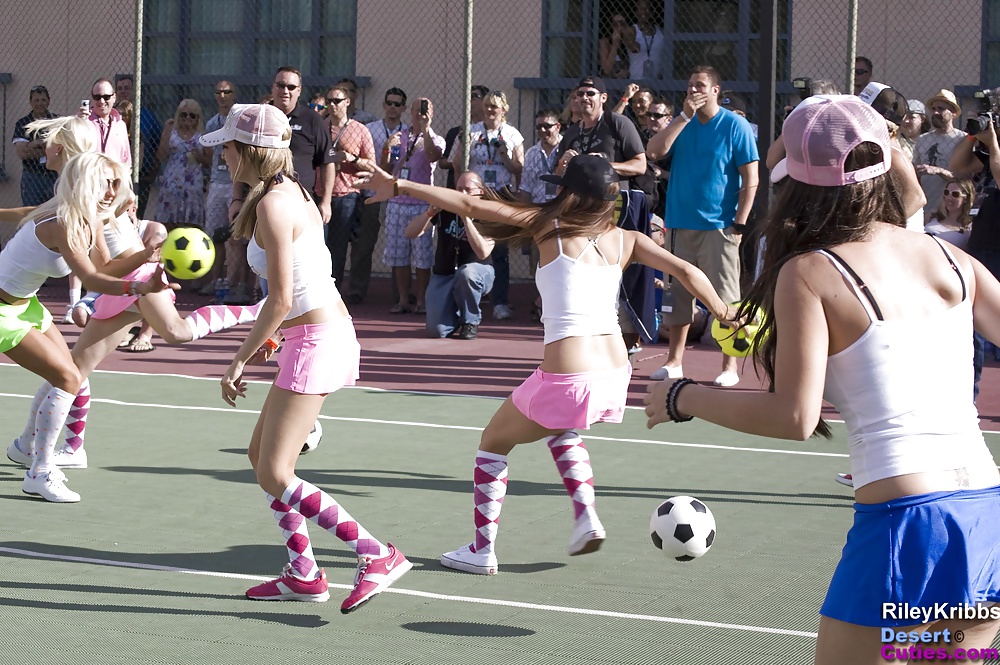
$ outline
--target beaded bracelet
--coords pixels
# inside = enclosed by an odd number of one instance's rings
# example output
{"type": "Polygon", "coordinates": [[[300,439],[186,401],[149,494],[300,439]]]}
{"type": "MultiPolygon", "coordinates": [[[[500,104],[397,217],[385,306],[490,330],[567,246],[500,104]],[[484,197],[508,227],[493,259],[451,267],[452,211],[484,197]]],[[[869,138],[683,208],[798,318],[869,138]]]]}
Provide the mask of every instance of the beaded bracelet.
{"type": "Polygon", "coordinates": [[[680,392],[686,385],[697,383],[691,379],[683,378],[672,384],[668,391],[666,398],[666,409],[668,417],[674,422],[686,422],[692,420],[694,416],[682,416],[677,410],[677,399],[680,392]]]}

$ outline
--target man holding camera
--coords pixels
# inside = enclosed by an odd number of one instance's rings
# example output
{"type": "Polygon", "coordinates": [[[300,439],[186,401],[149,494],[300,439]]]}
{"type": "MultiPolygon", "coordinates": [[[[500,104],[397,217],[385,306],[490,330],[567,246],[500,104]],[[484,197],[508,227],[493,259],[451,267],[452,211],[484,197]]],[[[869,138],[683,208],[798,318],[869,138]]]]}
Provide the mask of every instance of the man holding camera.
{"type": "Polygon", "coordinates": [[[955,149],[968,134],[953,126],[954,119],[961,114],[961,109],[953,92],[943,89],[926,101],[926,108],[930,113],[931,131],[918,137],[915,142],[913,153],[913,163],[927,200],[924,211],[935,211],[940,201],[947,181],[955,176],[949,168],[949,162],[955,149]]]}

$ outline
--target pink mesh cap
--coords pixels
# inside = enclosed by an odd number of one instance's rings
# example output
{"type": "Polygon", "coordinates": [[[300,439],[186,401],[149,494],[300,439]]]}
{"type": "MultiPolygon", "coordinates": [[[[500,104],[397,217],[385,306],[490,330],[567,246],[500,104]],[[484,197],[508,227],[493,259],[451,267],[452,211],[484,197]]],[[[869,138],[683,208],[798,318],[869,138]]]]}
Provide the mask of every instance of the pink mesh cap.
{"type": "Polygon", "coordinates": [[[234,104],[226,120],[224,127],[218,130],[201,136],[199,140],[202,145],[208,147],[219,145],[234,140],[245,144],[268,148],[287,148],[291,140],[282,138],[290,126],[287,116],[274,106],[261,104],[234,104]]]}
{"type": "Polygon", "coordinates": [[[886,173],[890,169],[891,157],[888,131],[885,119],[871,107],[854,95],[821,95],[810,97],[798,106],[785,120],[782,132],[786,149],[786,163],[788,176],[802,183],[823,186],[839,186],[863,181],[886,173]],[[852,172],[844,173],[845,161],[854,148],[866,141],[880,145],[883,155],[883,162],[852,172]]]}

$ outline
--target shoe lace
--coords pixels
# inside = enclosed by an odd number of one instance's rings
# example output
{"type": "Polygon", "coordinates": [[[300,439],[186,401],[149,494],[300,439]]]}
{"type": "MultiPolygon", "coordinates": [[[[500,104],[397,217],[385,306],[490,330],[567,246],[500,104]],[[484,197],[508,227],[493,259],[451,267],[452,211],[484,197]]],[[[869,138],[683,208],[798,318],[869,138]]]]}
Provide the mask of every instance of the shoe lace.
{"type": "Polygon", "coordinates": [[[372,561],[372,558],[368,556],[363,556],[358,558],[358,566],[354,583],[356,587],[366,574],[368,568],[372,561]]]}
{"type": "Polygon", "coordinates": [[[66,483],[68,479],[64,472],[57,467],[55,467],[47,473],[49,480],[57,482],[66,483]]]}

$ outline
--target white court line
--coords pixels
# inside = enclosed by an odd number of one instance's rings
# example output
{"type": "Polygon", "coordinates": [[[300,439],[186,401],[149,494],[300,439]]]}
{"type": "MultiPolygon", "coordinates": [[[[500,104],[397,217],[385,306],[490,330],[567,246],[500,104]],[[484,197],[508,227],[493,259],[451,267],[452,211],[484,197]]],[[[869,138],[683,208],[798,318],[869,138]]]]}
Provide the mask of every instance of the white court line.
{"type": "MultiPolygon", "coordinates": [[[[674,447],[680,447],[744,452],[839,458],[848,458],[849,454],[809,451],[729,446],[627,438],[605,437],[588,434],[587,439],[614,442],[647,444],[674,447]]],[[[318,418],[325,420],[395,426],[433,428],[477,432],[484,431],[481,427],[407,421],[401,421],[321,415],[318,418]]],[[[260,411],[227,407],[188,406],[164,404],[139,403],[100,398],[91,398],[91,402],[133,407],[230,413],[257,415],[260,411]]],[[[0,393],[0,397],[8,397],[32,400],[32,395],[9,393],[0,393]]]]}
{"type": "MultiPolygon", "coordinates": [[[[799,637],[816,638],[817,634],[812,632],[685,619],[561,606],[452,595],[389,587],[385,592],[438,600],[583,615],[685,625],[799,637]]],[[[118,567],[256,581],[267,581],[274,578],[261,576],[180,568],[176,567],[64,555],[59,555],[5,547],[0,547],[0,553],[29,557],[118,567]]],[[[353,586],[329,583],[332,588],[351,590],[353,586]]]]}

